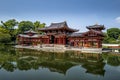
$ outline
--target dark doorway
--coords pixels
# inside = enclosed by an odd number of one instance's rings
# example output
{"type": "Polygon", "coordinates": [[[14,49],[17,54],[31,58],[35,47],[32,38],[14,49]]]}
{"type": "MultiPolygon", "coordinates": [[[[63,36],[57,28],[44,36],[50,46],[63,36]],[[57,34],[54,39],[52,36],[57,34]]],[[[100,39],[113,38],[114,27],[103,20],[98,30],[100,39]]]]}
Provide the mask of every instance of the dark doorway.
{"type": "Polygon", "coordinates": [[[56,38],[52,35],[51,34],[50,40],[50,44],[54,44],[54,38],[56,38]]]}
{"type": "Polygon", "coordinates": [[[65,41],[66,45],[69,45],[69,41],[67,37],[65,41]]]}

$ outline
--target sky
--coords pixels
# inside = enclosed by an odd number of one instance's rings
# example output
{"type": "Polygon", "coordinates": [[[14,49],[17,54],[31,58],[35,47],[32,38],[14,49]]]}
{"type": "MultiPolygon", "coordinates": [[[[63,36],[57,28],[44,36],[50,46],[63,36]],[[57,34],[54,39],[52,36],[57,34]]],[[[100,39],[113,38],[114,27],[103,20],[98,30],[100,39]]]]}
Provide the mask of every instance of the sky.
{"type": "Polygon", "coordinates": [[[86,26],[97,24],[100,24],[105,26],[106,30],[110,28],[115,27],[120,28],[120,0],[0,0],[0,21],[6,21],[10,19],[15,19],[20,22],[21,21],[28,21],[28,20],[33,22],[38,21],[39,21],[42,23],[46,23],[46,26],[48,26],[52,23],[57,23],[61,22],[66,21],[68,25],[70,28],[79,29],[81,33],[87,31],[86,26]]]}

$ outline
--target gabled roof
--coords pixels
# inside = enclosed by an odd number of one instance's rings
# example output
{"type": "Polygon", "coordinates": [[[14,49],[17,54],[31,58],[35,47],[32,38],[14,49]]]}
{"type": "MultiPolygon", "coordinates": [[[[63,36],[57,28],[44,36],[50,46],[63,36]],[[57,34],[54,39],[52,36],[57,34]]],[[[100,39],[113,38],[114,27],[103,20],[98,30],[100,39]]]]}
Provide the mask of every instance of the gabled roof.
{"type": "Polygon", "coordinates": [[[43,35],[34,34],[36,35],[31,36],[23,34],[19,34],[18,36],[26,38],[38,38],[42,36],[43,35]]]}
{"type": "Polygon", "coordinates": [[[67,36],[69,37],[83,37],[83,33],[73,33],[69,35],[67,36]]]}
{"type": "Polygon", "coordinates": [[[30,30],[23,32],[26,33],[38,33],[36,32],[31,29],[30,30]]]}
{"type": "Polygon", "coordinates": [[[65,29],[70,31],[73,32],[80,31],[78,30],[67,27],[69,26],[67,25],[66,21],[58,23],[51,23],[51,25],[47,27],[40,29],[37,30],[43,31],[50,30],[54,30],[65,29]]]}
{"type": "Polygon", "coordinates": [[[93,32],[99,35],[100,35],[104,36],[103,32],[91,29],[92,30],[90,30],[86,32],[82,34],[84,35],[90,33],[88,32],[93,32]]]}
{"type": "Polygon", "coordinates": [[[96,28],[104,30],[105,29],[104,25],[102,25],[94,24],[96,25],[86,26],[87,29],[96,29],[96,28]]]}

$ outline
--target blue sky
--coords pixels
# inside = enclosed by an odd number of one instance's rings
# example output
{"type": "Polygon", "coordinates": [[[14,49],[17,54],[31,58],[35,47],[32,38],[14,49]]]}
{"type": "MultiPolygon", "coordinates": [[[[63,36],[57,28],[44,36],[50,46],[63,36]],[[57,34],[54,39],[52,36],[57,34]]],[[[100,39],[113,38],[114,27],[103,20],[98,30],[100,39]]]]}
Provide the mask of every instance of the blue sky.
{"type": "Polygon", "coordinates": [[[50,25],[50,23],[54,22],[58,22],[67,21],[69,27],[73,28],[78,29],[82,32],[87,31],[86,26],[96,24],[96,23],[105,25],[106,29],[113,27],[117,27],[120,28],[120,0],[0,0],[0,20],[7,21],[5,20],[13,19],[13,18],[17,20],[18,21],[26,20],[33,21],[33,22],[37,20],[41,22],[42,23],[44,22],[48,25],[46,26],[50,25]]]}

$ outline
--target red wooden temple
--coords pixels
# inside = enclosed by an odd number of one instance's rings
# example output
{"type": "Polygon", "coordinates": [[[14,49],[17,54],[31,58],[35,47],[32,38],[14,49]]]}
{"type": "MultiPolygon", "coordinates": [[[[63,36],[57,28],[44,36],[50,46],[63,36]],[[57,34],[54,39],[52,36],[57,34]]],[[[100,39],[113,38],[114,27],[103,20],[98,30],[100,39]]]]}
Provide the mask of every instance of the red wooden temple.
{"type": "Polygon", "coordinates": [[[89,30],[86,32],[82,33],[78,33],[79,30],[73,29],[69,27],[68,26],[66,22],[62,22],[60,23],[52,23],[50,26],[43,28],[38,29],[38,30],[43,32],[43,34],[39,34],[35,32],[32,30],[30,30],[23,33],[25,34],[19,34],[18,37],[18,44],[27,45],[25,44],[29,45],[31,44],[36,45],[41,43],[44,44],[54,44],[65,45],[69,45],[75,47],[85,47],[100,48],[102,47],[102,41],[104,37],[103,32],[102,34],[102,30],[106,29],[104,27],[104,25],[96,25],[98,24],[94,25],[85,27],[89,30]]]}

